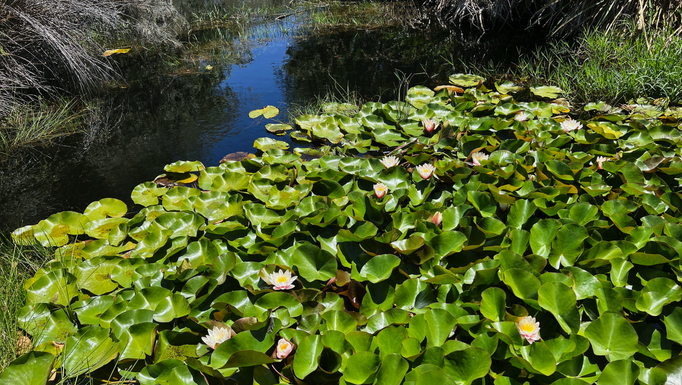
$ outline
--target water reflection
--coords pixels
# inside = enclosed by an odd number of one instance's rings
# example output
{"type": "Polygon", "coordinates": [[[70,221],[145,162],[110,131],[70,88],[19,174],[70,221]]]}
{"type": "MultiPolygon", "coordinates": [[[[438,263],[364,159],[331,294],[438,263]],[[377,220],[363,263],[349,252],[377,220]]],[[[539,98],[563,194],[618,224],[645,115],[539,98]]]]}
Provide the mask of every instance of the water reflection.
{"type": "Polygon", "coordinates": [[[515,60],[516,50],[491,48],[497,43],[468,47],[448,31],[419,32],[403,27],[367,31],[335,32],[292,37],[302,20],[287,18],[284,25],[274,20],[254,27],[272,33],[257,33],[258,41],[234,41],[228,33],[219,34],[224,41],[209,46],[210,53],[193,62],[192,70],[164,75],[141,74],[132,70],[128,72],[129,87],[112,92],[103,99],[101,134],[69,138],[58,145],[9,161],[0,172],[0,231],[9,231],[22,225],[33,224],[53,213],[67,210],[82,211],[90,202],[106,197],[122,199],[134,210],[129,194],[136,184],[151,180],[163,172],[163,165],[179,160],[201,160],[207,166],[216,165],[224,155],[237,151],[252,151],[253,140],[268,135],[263,126],[270,121],[248,119],[248,112],[269,104],[280,108],[285,120],[289,104],[306,102],[339,84],[369,99],[379,95],[383,101],[394,98],[398,80],[394,74],[397,69],[407,73],[425,73],[414,78],[415,83],[432,85],[445,82],[452,69],[443,58],[449,56],[509,62],[515,60]],[[234,50],[225,49],[226,44],[239,46],[243,53],[234,57],[234,50]]]}

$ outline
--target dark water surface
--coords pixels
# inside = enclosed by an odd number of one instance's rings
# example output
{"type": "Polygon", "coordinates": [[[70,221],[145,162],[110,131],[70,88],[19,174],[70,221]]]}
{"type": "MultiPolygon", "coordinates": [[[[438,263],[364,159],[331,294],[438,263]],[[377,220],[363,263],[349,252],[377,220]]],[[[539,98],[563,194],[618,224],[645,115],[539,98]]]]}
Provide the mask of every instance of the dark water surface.
{"type": "MultiPolygon", "coordinates": [[[[272,104],[282,110],[276,120],[287,121],[288,106],[310,102],[317,96],[339,88],[352,90],[366,100],[387,101],[395,98],[399,83],[396,70],[415,75],[410,85],[424,84],[432,86],[447,83],[447,76],[455,70],[446,61],[513,63],[518,57],[518,50],[531,50],[538,39],[525,33],[475,40],[462,38],[457,34],[443,30],[419,31],[403,26],[365,30],[309,32],[305,15],[296,15],[277,22],[273,18],[253,25],[238,38],[226,31],[205,33],[202,39],[211,36],[203,54],[195,52],[176,73],[155,74],[139,70],[146,64],[123,68],[129,86],[108,93],[101,102],[94,130],[88,134],[71,137],[50,147],[30,150],[19,158],[11,159],[0,166],[0,232],[7,232],[24,225],[34,224],[54,213],[69,210],[82,212],[90,202],[107,197],[119,198],[127,203],[131,212],[136,210],[129,195],[134,187],[163,173],[163,166],[178,160],[200,160],[207,166],[216,166],[224,155],[237,151],[252,151],[254,139],[270,135],[264,127],[273,120],[249,119],[248,112],[272,104]]],[[[214,6],[215,2],[207,1],[197,6],[214,6]]]]}

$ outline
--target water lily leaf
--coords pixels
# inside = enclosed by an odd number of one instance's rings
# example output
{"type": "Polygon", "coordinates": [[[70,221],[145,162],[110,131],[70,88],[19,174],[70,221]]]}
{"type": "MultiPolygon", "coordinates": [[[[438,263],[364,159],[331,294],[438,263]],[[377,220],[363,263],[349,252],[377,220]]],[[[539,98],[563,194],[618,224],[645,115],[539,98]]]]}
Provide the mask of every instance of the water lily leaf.
{"type": "Polygon", "coordinates": [[[269,105],[261,109],[253,110],[248,114],[250,118],[256,118],[262,115],[264,117],[267,119],[273,118],[279,114],[279,109],[273,106],[269,105]]]}
{"type": "Polygon", "coordinates": [[[51,353],[37,351],[33,351],[20,356],[11,362],[4,370],[0,378],[0,384],[5,385],[42,385],[47,384],[55,357],[51,353]]]}
{"type": "Polygon", "coordinates": [[[494,216],[497,209],[497,204],[494,200],[490,195],[490,194],[477,191],[468,191],[467,196],[468,201],[473,205],[475,209],[479,211],[483,217],[490,217],[494,216]]]}
{"type": "Polygon", "coordinates": [[[180,173],[197,172],[205,169],[205,166],[199,161],[177,161],[173,163],[167,165],[163,168],[167,172],[176,173],[180,173]]]}
{"type": "Polygon", "coordinates": [[[193,378],[188,366],[183,361],[176,359],[168,359],[152,365],[145,366],[136,377],[141,385],[169,384],[173,383],[180,384],[197,385],[193,378]]]}
{"type": "Polygon", "coordinates": [[[317,369],[324,346],[319,335],[311,335],[306,337],[300,342],[294,357],[293,370],[297,377],[303,379],[317,369]]]}
{"type": "Polygon", "coordinates": [[[538,87],[530,87],[530,91],[535,95],[540,97],[552,99],[556,99],[560,95],[564,93],[563,89],[553,86],[540,86],[538,87]]]}
{"type": "Polygon", "coordinates": [[[538,298],[538,291],[541,286],[540,281],[530,272],[523,269],[513,268],[505,271],[503,280],[512,290],[517,297],[523,299],[532,299],[534,300],[538,298]]]}
{"type": "Polygon", "coordinates": [[[611,313],[605,313],[589,325],[585,330],[585,336],[590,342],[593,350],[596,355],[607,356],[612,360],[622,360],[627,359],[637,352],[638,338],[637,333],[630,323],[619,314],[611,313]]]}
{"type": "Polygon", "coordinates": [[[530,232],[530,245],[533,253],[547,258],[550,254],[551,250],[551,244],[555,237],[560,227],[560,225],[558,221],[554,219],[543,219],[534,224],[530,232]]]}
{"type": "Polygon", "coordinates": [[[337,144],[342,140],[344,136],[341,132],[337,124],[331,118],[323,122],[313,125],[311,131],[314,138],[320,139],[324,140],[325,139],[332,143],[337,144]]]}
{"type": "Polygon", "coordinates": [[[521,229],[526,223],[530,218],[532,218],[537,206],[529,200],[517,200],[511,207],[509,213],[507,217],[507,226],[512,228],[521,229]]]}
{"type": "Polygon", "coordinates": [[[432,101],[435,92],[429,88],[424,86],[417,86],[409,89],[406,96],[405,101],[413,106],[418,109],[420,109],[432,101]]]}
{"type": "MultiPolygon", "coordinates": [[[[586,228],[580,225],[571,223],[562,226],[556,233],[555,237],[551,243],[551,250],[548,257],[549,262],[554,268],[558,269],[562,266],[572,266],[583,251],[583,241],[589,237],[586,228]]],[[[531,230],[531,246],[533,243],[533,234],[531,230]]],[[[540,239],[536,237],[536,241],[540,239]]]]}
{"type": "Polygon", "coordinates": [[[131,197],[134,203],[141,205],[146,207],[158,204],[159,202],[158,196],[159,197],[165,194],[168,190],[168,188],[157,187],[155,183],[151,182],[147,182],[140,184],[134,188],[131,194],[131,197]]]}
{"type": "Polygon", "coordinates": [[[463,74],[459,73],[455,74],[449,76],[449,80],[451,84],[458,86],[465,87],[474,87],[479,85],[483,83],[485,79],[479,76],[470,74],[463,74]]]}
{"type": "Polygon", "coordinates": [[[110,233],[112,229],[116,228],[121,224],[128,222],[128,219],[124,218],[106,218],[100,219],[92,220],[86,223],[84,227],[85,233],[89,236],[93,238],[100,239],[108,239],[110,233]]]}
{"type": "Polygon", "coordinates": [[[506,307],[506,293],[501,288],[491,287],[483,291],[482,295],[480,310],[482,315],[488,319],[497,322],[504,321],[506,313],[505,309],[506,307]]]}
{"type": "Polygon", "coordinates": [[[63,355],[63,367],[66,373],[70,377],[75,377],[95,370],[105,365],[118,356],[118,349],[119,343],[112,340],[109,336],[109,330],[98,326],[86,326],[78,331],[75,335],[68,338],[64,346],[63,355]]]}
{"type": "Polygon", "coordinates": [[[490,355],[485,350],[478,348],[469,348],[463,350],[452,352],[445,357],[443,370],[448,376],[457,383],[464,384],[471,384],[475,379],[483,377],[489,372],[492,361],[490,355]]]}
{"type": "Polygon", "coordinates": [[[381,363],[381,360],[379,356],[367,351],[363,351],[361,352],[357,352],[350,357],[343,372],[343,379],[347,382],[355,384],[363,384],[378,370],[381,363]]]}
{"type": "Polygon", "coordinates": [[[381,255],[375,256],[366,263],[360,271],[360,276],[368,280],[373,283],[377,283],[385,280],[389,278],[393,270],[400,265],[400,258],[392,254],[385,254],[381,255]]]}
{"type": "Polygon", "coordinates": [[[285,150],[289,148],[289,144],[285,142],[276,140],[271,138],[260,138],[256,140],[255,139],[253,147],[263,152],[267,152],[268,150],[275,149],[285,150]]]}
{"type": "Polygon", "coordinates": [[[438,258],[442,258],[461,251],[465,242],[467,241],[467,237],[462,233],[455,231],[443,231],[442,233],[432,238],[426,243],[434,249],[434,255],[438,258]]]}
{"type": "Polygon", "coordinates": [[[603,370],[597,381],[597,385],[633,385],[638,379],[640,371],[639,367],[631,360],[619,360],[610,362],[603,370]]]}
{"type": "Polygon", "coordinates": [[[322,318],[325,322],[327,330],[334,330],[346,334],[356,330],[358,323],[352,316],[345,312],[340,310],[330,310],[322,314],[322,318]]]}
{"type": "Polygon", "coordinates": [[[84,233],[84,226],[89,220],[86,216],[75,212],[67,211],[52,215],[46,219],[39,222],[34,228],[34,234],[36,239],[45,246],[62,246],[69,242],[69,235],[79,235],[84,233]]]}
{"type": "Polygon", "coordinates": [[[501,84],[495,83],[495,87],[500,94],[505,94],[514,93],[520,91],[523,87],[515,84],[515,83],[509,81],[505,81],[505,82],[501,84]]]}
{"type": "MultiPolygon", "coordinates": [[[[377,373],[374,385],[400,385],[403,381],[405,375],[410,367],[409,363],[397,354],[391,354],[384,356],[380,367],[377,373]]],[[[440,385],[445,385],[441,383],[440,385]]]]}
{"type": "Polygon", "coordinates": [[[127,207],[125,203],[117,199],[111,198],[106,198],[90,203],[84,212],[85,216],[92,221],[112,217],[123,217],[127,212],[127,207]]]}
{"type": "Polygon", "coordinates": [[[661,313],[663,306],[673,302],[679,302],[682,298],[682,289],[670,279],[662,277],[658,277],[647,282],[644,288],[641,292],[641,296],[637,299],[636,304],[637,309],[657,317],[661,313]]]}
{"type": "Polygon", "coordinates": [[[39,304],[34,306],[27,306],[21,309],[17,318],[18,323],[21,328],[33,337],[34,346],[38,346],[46,342],[53,341],[59,343],[64,343],[68,337],[76,333],[78,329],[71,321],[70,316],[62,309],[51,312],[47,304],[39,304]]]}
{"type": "Polygon", "coordinates": [[[305,279],[311,282],[317,280],[326,281],[336,276],[336,272],[338,267],[335,256],[326,251],[321,249],[314,245],[310,244],[305,244],[294,250],[294,266],[298,268],[298,273],[305,279]]]}
{"type": "Polygon", "coordinates": [[[279,135],[283,135],[286,131],[292,130],[293,128],[291,125],[287,124],[266,124],[266,127],[265,125],[267,131],[273,134],[279,135]]]}
{"type": "Polygon", "coordinates": [[[397,251],[405,255],[409,255],[413,253],[417,250],[421,248],[425,244],[424,238],[418,235],[413,235],[408,238],[398,241],[391,242],[391,246],[397,251]]]}
{"type": "Polygon", "coordinates": [[[62,306],[67,306],[76,295],[78,295],[77,281],[76,277],[65,270],[60,269],[51,271],[44,274],[30,285],[27,291],[27,300],[29,304],[48,303],[56,304],[62,306]]]}
{"type": "Polygon", "coordinates": [[[437,346],[441,346],[443,345],[457,323],[457,320],[448,311],[440,309],[429,309],[424,315],[427,327],[426,329],[427,347],[437,346]]]}
{"type": "Polygon", "coordinates": [[[541,307],[554,315],[562,329],[567,333],[577,333],[580,326],[580,317],[576,303],[576,296],[573,290],[569,287],[559,282],[549,282],[541,286],[538,292],[538,302],[541,307]]]}
{"type": "Polygon", "coordinates": [[[556,369],[556,362],[550,349],[542,342],[536,342],[529,346],[523,346],[520,350],[521,356],[518,360],[530,373],[540,373],[547,376],[553,374],[556,369]]]}

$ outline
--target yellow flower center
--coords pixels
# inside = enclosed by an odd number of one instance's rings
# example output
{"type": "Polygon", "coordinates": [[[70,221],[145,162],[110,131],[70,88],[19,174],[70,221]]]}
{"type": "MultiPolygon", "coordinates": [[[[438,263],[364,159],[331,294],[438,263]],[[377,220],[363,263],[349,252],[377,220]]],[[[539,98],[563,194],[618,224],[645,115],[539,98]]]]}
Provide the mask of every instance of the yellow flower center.
{"type": "Polygon", "coordinates": [[[283,283],[287,282],[287,277],[285,276],[281,276],[277,278],[277,282],[279,283],[283,283]]]}
{"type": "Polygon", "coordinates": [[[527,322],[523,322],[520,326],[521,330],[522,330],[525,332],[531,333],[535,331],[535,328],[533,324],[527,322]]]}
{"type": "Polygon", "coordinates": [[[284,351],[285,350],[288,348],[288,344],[285,343],[280,345],[280,350],[284,351]]]}

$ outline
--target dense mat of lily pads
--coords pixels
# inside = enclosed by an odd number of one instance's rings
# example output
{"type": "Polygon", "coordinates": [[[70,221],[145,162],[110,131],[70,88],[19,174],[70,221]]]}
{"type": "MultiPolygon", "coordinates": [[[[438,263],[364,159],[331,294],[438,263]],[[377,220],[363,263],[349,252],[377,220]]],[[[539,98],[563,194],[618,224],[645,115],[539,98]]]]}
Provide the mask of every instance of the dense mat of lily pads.
{"type": "Polygon", "coordinates": [[[628,111],[590,103],[579,115],[557,97],[560,90],[548,86],[531,89],[529,102],[518,102],[510,95],[520,89],[506,82],[489,91],[476,76],[454,75],[451,86],[410,89],[404,102],[367,103],[355,117],[335,115],[343,105],[330,106],[328,115],[298,117],[293,139],[329,144],[317,149],[288,149],[289,144],[269,138],[256,140],[257,155],[232,158],[216,167],[184,160],[167,166],[158,181],[139,184],[131,193],[139,212],[113,198],[93,202],[83,213],[63,212],[14,232],[14,240],[55,246],[55,259],[25,284],[29,300],[19,317],[23,327],[35,347],[6,370],[0,383],[44,384],[54,368],[59,378],[90,376],[95,379],[135,378],[141,384],[285,383],[400,384],[653,384],[679,383],[682,369],[682,318],[679,256],[682,251],[682,209],[679,110],[633,104],[628,111]]]}

